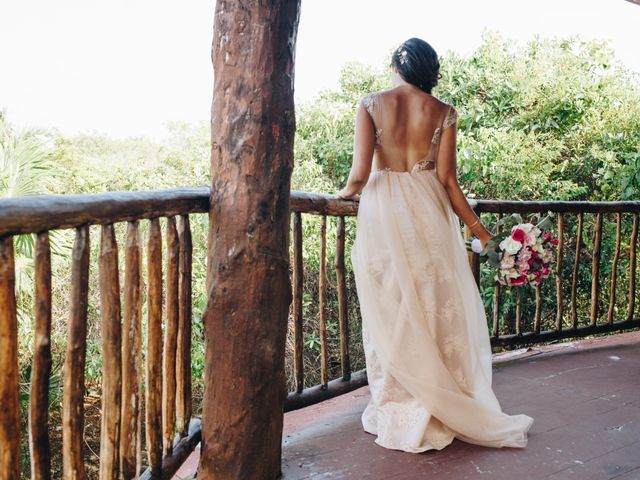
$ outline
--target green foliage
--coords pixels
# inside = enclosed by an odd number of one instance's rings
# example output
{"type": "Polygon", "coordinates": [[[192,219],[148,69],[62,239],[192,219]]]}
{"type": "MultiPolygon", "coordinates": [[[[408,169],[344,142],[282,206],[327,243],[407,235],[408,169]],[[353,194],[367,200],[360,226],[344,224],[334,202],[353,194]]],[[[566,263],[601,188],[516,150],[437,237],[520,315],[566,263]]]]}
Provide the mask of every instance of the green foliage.
{"type": "MultiPolygon", "coordinates": [[[[640,92],[638,78],[616,63],[614,55],[605,42],[585,41],[576,37],[558,40],[537,39],[524,45],[515,44],[492,33],[486,33],[481,46],[468,58],[450,52],[442,57],[442,79],[433,94],[457,107],[460,115],[458,141],[459,181],[468,196],[499,199],[615,200],[639,198],[638,149],[640,142],[640,92]]],[[[339,92],[322,92],[315,101],[300,108],[296,150],[299,158],[313,158],[337,190],[344,184],[351,164],[353,127],[355,109],[360,98],[367,93],[387,87],[389,83],[384,74],[358,64],[349,64],[342,70],[339,92]]]]}

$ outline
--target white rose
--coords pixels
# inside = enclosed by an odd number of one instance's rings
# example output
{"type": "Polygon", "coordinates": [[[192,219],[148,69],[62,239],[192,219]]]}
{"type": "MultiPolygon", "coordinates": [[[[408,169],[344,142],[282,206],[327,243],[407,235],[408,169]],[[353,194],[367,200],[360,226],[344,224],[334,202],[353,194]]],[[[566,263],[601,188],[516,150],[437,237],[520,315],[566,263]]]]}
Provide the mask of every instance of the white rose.
{"type": "Polygon", "coordinates": [[[474,238],[471,243],[471,248],[474,253],[478,253],[482,252],[483,248],[482,243],[479,239],[475,238],[474,238]]]}
{"type": "Polygon", "coordinates": [[[529,223],[523,223],[513,228],[519,228],[526,232],[524,233],[529,233],[535,228],[533,224],[529,223]]]}
{"type": "Polygon", "coordinates": [[[522,243],[513,239],[512,237],[508,236],[499,244],[500,248],[507,253],[512,255],[518,252],[522,246],[522,243]]]}

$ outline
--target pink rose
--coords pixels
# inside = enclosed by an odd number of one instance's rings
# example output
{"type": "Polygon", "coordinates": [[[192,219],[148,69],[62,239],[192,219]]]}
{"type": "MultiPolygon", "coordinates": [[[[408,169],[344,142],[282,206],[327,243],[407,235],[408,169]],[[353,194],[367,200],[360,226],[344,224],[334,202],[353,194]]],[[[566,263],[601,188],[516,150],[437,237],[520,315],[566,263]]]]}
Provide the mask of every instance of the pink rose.
{"type": "Polygon", "coordinates": [[[541,272],[543,276],[544,275],[545,276],[549,274],[549,271],[548,267],[544,267],[541,272]]]}
{"type": "Polygon", "coordinates": [[[549,232],[545,232],[543,235],[544,240],[546,241],[550,241],[551,239],[552,238],[550,233],[549,232]]]}
{"type": "Polygon", "coordinates": [[[526,232],[523,230],[519,228],[514,228],[514,229],[511,234],[512,239],[519,242],[523,242],[526,238],[526,232]]]}

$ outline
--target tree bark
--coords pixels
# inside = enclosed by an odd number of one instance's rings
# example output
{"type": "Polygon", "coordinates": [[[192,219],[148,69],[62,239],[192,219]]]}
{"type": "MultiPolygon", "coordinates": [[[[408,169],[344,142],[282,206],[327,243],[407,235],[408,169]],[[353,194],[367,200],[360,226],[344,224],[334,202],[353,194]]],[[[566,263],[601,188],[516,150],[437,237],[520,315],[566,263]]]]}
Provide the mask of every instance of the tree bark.
{"type": "Polygon", "coordinates": [[[205,313],[206,361],[202,451],[199,475],[200,479],[276,479],[280,474],[281,444],[284,401],[286,397],[284,370],[284,349],[291,290],[289,277],[288,240],[289,201],[295,127],[293,96],[294,57],[300,0],[219,0],[216,6],[213,49],[215,79],[212,112],[212,180],[208,261],[208,303],[205,313]]]}

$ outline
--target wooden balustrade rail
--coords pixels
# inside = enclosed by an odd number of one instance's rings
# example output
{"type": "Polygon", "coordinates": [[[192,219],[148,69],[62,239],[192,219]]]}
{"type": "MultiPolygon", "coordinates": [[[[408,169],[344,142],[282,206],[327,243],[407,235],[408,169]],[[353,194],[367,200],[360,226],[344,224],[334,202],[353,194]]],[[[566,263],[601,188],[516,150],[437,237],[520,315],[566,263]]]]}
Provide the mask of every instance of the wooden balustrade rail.
{"type": "MultiPolygon", "coordinates": [[[[141,471],[141,415],[144,410],[146,478],[164,478],[172,474],[200,440],[200,424],[192,417],[191,392],[192,242],[189,215],[208,212],[209,189],[205,187],[143,192],[120,192],[91,195],[35,196],[0,200],[0,399],[0,479],[18,478],[20,465],[18,436],[20,417],[13,235],[35,234],[35,327],[28,414],[31,475],[33,479],[51,479],[51,456],[48,429],[48,395],[51,366],[51,254],[49,231],[74,228],[76,234],[72,257],[62,410],[64,478],[82,479],[86,476],[83,453],[85,373],[90,252],[89,225],[101,225],[99,263],[103,368],[100,468],[103,478],[132,478],[141,471]],[[124,287],[121,299],[118,253],[114,224],[128,222],[124,248],[124,287]],[[148,222],[146,243],[140,236],[141,221],[148,222]],[[144,247],[147,260],[145,277],[142,264],[144,247]],[[166,219],[164,236],[159,219],[166,219]],[[146,322],[145,346],[141,329],[146,322]]],[[[529,305],[517,301],[513,332],[500,325],[501,298],[506,288],[494,287],[490,332],[493,345],[520,345],[638,327],[640,320],[635,317],[639,202],[532,202],[489,200],[470,201],[479,215],[531,214],[550,211],[556,214],[557,255],[554,267],[555,299],[552,328],[541,332],[544,323],[541,287],[535,287],[535,309],[529,329],[524,314],[529,305]],[[580,324],[579,301],[579,269],[586,257],[591,264],[590,309],[586,323],[580,324]],[[615,244],[610,271],[602,268],[602,252],[608,214],[615,214],[615,244]],[[616,304],[620,262],[628,259],[626,309],[623,316],[616,304]],[[594,217],[589,253],[585,249],[585,214],[594,217]],[[609,301],[603,309],[601,272],[609,271],[609,301]],[[567,220],[574,214],[577,220],[573,244],[567,244],[567,220]],[[570,268],[570,289],[566,288],[563,267],[570,268]],[[565,265],[567,249],[573,249],[573,265],[565,265]],[[623,237],[632,217],[628,242],[623,237]]],[[[346,217],[357,216],[357,203],[326,195],[293,191],[290,200],[293,222],[292,242],[294,371],[295,387],[286,400],[285,410],[293,410],[344,393],[366,384],[366,371],[352,372],[348,292],[348,231],[346,217]],[[304,219],[306,214],[320,215],[320,265],[318,273],[318,321],[320,384],[305,388],[304,355],[304,219]],[[336,242],[334,251],[335,285],[337,298],[338,352],[329,352],[327,298],[327,229],[329,217],[336,217],[336,242]],[[331,380],[329,359],[332,353],[340,360],[339,376],[331,380]]],[[[479,282],[481,273],[477,254],[470,254],[470,266],[479,282]]]]}

